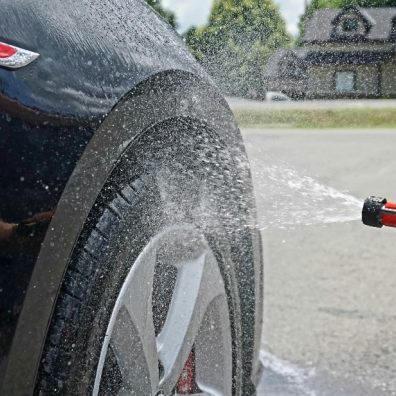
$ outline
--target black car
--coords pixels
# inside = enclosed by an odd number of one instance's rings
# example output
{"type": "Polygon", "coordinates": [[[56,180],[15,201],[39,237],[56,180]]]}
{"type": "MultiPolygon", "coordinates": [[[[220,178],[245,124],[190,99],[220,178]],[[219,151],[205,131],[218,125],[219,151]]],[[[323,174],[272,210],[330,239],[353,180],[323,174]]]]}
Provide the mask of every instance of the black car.
{"type": "Polygon", "coordinates": [[[175,394],[254,395],[259,372],[258,351],[260,342],[262,310],[262,275],[260,241],[255,225],[255,213],[249,167],[240,134],[227,103],[170,26],[141,0],[3,0],[0,30],[0,383],[1,395],[171,395],[175,394]]]}

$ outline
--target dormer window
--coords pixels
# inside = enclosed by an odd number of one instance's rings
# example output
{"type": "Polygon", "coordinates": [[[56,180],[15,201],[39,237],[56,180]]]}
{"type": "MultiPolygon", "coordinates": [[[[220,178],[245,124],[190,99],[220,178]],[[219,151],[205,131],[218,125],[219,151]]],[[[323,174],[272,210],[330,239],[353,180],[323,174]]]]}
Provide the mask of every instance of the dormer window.
{"type": "Polygon", "coordinates": [[[360,40],[365,39],[373,25],[374,21],[370,20],[373,19],[363,10],[353,6],[349,6],[342,9],[340,13],[336,16],[332,22],[333,27],[332,38],[336,40],[342,40],[347,39],[360,40]]]}
{"type": "Polygon", "coordinates": [[[349,37],[364,36],[366,32],[366,28],[363,20],[359,17],[351,13],[342,16],[338,21],[338,22],[335,26],[335,32],[338,37],[349,37]]]}
{"type": "Polygon", "coordinates": [[[356,32],[358,29],[359,25],[359,21],[355,18],[345,18],[342,22],[342,27],[343,31],[347,33],[356,32]]]}

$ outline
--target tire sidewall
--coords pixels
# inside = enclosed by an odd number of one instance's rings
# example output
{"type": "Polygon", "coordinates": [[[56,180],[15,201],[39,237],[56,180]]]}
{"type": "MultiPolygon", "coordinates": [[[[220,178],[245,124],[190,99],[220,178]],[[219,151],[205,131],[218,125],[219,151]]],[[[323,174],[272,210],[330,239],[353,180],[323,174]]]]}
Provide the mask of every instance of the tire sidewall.
{"type": "MultiPolygon", "coordinates": [[[[64,385],[67,394],[87,394],[92,393],[99,358],[108,323],[117,297],[126,276],[142,250],[164,227],[180,224],[191,224],[204,234],[217,259],[227,292],[233,341],[233,378],[234,394],[242,394],[242,348],[241,309],[235,267],[232,260],[231,243],[235,242],[230,237],[229,224],[225,225],[220,214],[210,222],[193,221],[190,214],[186,212],[184,216],[167,213],[168,210],[158,198],[158,189],[156,185],[156,176],[151,172],[159,165],[151,159],[140,160],[138,165],[131,166],[131,158],[135,159],[140,153],[135,144],[133,151],[126,154],[127,161],[120,163],[98,201],[96,209],[90,216],[89,226],[84,232],[78,248],[87,251],[95,261],[95,270],[92,278],[87,281],[82,309],[79,313],[79,329],[72,344],[60,346],[70,350],[71,359],[68,363],[68,383],[64,385]],[[123,192],[126,186],[133,189],[137,197],[132,205],[126,205],[120,209],[120,205],[114,209],[114,201],[128,203],[123,192]],[[112,214],[111,234],[106,233],[107,225],[104,217],[106,211],[112,214]]],[[[199,170],[196,183],[210,180],[213,176],[199,170]]],[[[155,139],[155,130],[148,130],[145,134],[149,139],[155,139]]],[[[182,140],[172,137],[166,144],[173,142],[177,144],[182,140]]],[[[194,140],[190,135],[188,147],[194,148],[194,140]]],[[[80,266],[84,264],[78,258],[78,249],[75,254],[75,259],[80,266]]],[[[195,163],[191,167],[192,173],[199,168],[195,163]]],[[[185,180],[185,184],[194,184],[191,178],[185,180]]],[[[185,156],[189,154],[182,150],[179,155],[185,156]]],[[[147,146],[147,142],[142,144],[142,148],[147,146]]],[[[172,131],[178,128],[172,126],[172,131]]],[[[166,167],[165,161],[161,164],[166,167]]]]}

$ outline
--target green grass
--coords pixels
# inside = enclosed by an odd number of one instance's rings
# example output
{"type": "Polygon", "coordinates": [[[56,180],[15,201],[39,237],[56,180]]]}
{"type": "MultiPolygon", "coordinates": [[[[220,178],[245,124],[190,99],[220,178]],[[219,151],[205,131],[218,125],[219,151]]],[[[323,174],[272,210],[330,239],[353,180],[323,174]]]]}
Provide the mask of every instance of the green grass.
{"type": "Polygon", "coordinates": [[[236,109],[234,113],[240,127],[290,128],[396,128],[396,109],[392,108],[362,108],[360,109],[311,109],[307,110],[301,109],[236,109]]]}

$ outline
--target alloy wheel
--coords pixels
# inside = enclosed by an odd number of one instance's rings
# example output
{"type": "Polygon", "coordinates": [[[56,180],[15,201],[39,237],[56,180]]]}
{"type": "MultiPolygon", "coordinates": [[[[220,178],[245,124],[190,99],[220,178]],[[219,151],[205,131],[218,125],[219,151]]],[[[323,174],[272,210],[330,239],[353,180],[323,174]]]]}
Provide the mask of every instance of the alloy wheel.
{"type": "Polygon", "coordinates": [[[157,395],[166,396],[182,394],[217,395],[232,395],[232,344],[229,312],[225,287],[217,259],[204,236],[197,229],[190,225],[179,225],[166,229],[153,238],[146,246],[133,264],[123,283],[112,312],[102,347],[93,390],[94,395],[108,394],[108,388],[118,395],[157,395]]]}

